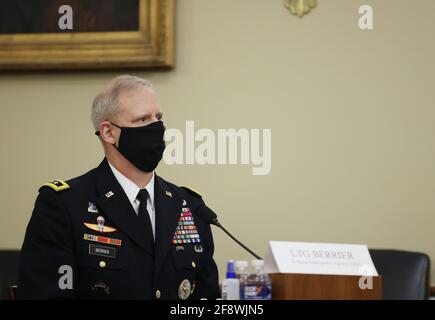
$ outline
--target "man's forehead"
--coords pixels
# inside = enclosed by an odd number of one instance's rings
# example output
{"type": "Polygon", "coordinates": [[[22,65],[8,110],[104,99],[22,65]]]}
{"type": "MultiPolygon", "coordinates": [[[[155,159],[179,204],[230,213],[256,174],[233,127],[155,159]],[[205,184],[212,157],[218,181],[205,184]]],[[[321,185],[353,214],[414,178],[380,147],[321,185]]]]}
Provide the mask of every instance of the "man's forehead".
{"type": "Polygon", "coordinates": [[[143,87],[140,87],[124,91],[119,93],[119,100],[143,100],[145,101],[150,100],[150,101],[154,100],[158,100],[158,96],[154,89],[142,86],[143,87]]]}
{"type": "Polygon", "coordinates": [[[122,93],[119,97],[120,105],[120,111],[130,114],[146,113],[159,112],[160,110],[159,101],[158,97],[156,93],[153,89],[144,87],[136,90],[131,90],[127,92],[122,93]]]}

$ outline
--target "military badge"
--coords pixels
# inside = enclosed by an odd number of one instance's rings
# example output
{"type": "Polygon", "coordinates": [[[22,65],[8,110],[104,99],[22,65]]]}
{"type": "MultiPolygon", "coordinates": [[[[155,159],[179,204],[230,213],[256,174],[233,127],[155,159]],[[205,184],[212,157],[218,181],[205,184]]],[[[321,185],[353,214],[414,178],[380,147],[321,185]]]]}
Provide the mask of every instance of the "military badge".
{"type": "Polygon", "coordinates": [[[83,239],[89,241],[97,242],[107,244],[118,246],[121,246],[122,242],[122,240],[111,238],[100,236],[88,234],[84,234],[83,239]]]}
{"type": "Polygon", "coordinates": [[[176,230],[172,240],[172,244],[188,244],[192,243],[192,244],[201,242],[200,237],[195,224],[191,213],[189,208],[182,208],[182,210],[176,230]]]}
{"type": "Polygon", "coordinates": [[[89,253],[90,255],[101,256],[109,258],[116,258],[116,248],[112,247],[100,246],[102,245],[89,244],[89,253]]]}
{"type": "Polygon", "coordinates": [[[93,296],[98,296],[102,294],[105,295],[110,295],[111,293],[110,287],[105,283],[99,282],[95,283],[91,286],[91,291],[93,296]]]}
{"type": "Polygon", "coordinates": [[[88,202],[88,212],[91,213],[98,213],[98,210],[95,204],[91,202],[88,202]]]}
{"type": "Polygon", "coordinates": [[[112,227],[107,226],[103,226],[102,228],[97,224],[88,223],[84,223],[85,226],[90,229],[96,231],[104,233],[108,233],[117,231],[117,229],[112,227]]]}
{"type": "Polygon", "coordinates": [[[105,221],[104,217],[100,216],[98,216],[97,219],[97,224],[89,223],[84,223],[85,226],[90,229],[103,233],[108,233],[112,232],[117,231],[117,229],[112,227],[106,226],[104,225],[105,221]]]}
{"type": "Polygon", "coordinates": [[[111,191],[107,191],[109,192],[105,193],[106,198],[109,198],[113,196],[115,194],[111,191]]]}
{"type": "Polygon", "coordinates": [[[71,188],[70,187],[67,183],[61,180],[57,179],[54,180],[49,182],[42,185],[39,189],[40,192],[44,187],[48,187],[52,189],[57,192],[64,190],[71,188]]]}
{"type": "Polygon", "coordinates": [[[180,284],[178,292],[178,295],[181,300],[187,300],[191,293],[191,284],[189,280],[185,279],[180,283],[180,284]]]}

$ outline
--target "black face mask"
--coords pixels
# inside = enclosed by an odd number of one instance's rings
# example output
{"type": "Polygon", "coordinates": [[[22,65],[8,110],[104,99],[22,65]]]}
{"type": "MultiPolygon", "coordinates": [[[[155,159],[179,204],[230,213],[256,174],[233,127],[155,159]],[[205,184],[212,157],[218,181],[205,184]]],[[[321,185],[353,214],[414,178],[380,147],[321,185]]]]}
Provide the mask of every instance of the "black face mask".
{"type": "MultiPolygon", "coordinates": [[[[145,126],[137,127],[121,127],[113,123],[111,124],[121,129],[121,131],[118,146],[114,145],[117,150],[128,160],[141,171],[147,172],[151,172],[156,168],[162,157],[165,147],[164,135],[165,129],[162,121],[157,121],[145,126]]],[[[99,136],[99,131],[95,133],[99,136]]]]}

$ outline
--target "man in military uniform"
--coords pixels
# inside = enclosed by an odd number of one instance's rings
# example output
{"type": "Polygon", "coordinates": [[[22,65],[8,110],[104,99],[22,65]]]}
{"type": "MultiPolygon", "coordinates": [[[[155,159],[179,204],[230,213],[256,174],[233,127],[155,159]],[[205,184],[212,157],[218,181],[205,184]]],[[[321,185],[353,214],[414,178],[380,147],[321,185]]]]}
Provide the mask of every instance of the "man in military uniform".
{"type": "Polygon", "coordinates": [[[165,145],[163,138],[164,128],[157,95],[148,82],[140,78],[126,75],[113,79],[94,100],[92,110],[93,125],[102,143],[106,157],[98,167],[78,177],[68,181],[55,180],[45,184],[41,187],[23,244],[17,297],[23,299],[56,299],[60,298],[93,299],[215,299],[219,296],[218,273],[213,256],[214,246],[210,226],[195,215],[196,210],[204,203],[199,193],[185,187],[179,187],[157,176],[154,170],[161,159],[165,145]]]}

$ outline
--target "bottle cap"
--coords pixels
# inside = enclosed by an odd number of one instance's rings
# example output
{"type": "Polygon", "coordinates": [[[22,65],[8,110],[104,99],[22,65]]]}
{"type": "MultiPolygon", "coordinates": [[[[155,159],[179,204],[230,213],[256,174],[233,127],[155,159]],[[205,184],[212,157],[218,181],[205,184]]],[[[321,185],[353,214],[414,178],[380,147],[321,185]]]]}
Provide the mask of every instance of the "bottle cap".
{"type": "Polygon", "coordinates": [[[236,278],[235,267],[235,265],[234,260],[229,260],[227,263],[227,269],[226,278],[236,278]]]}
{"type": "Polygon", "coordinates": [[[263,267],[264,265],[264,261],[262,260],[252,260],[251,263],[254,268],[257,267],[263,267]]]}
{"type": "Polygon", "coordinates": [[[235,262],[236,269],[237,268],[248,268],[249,264],[248,265],[248,261],[244,260],[239,260],[235,262]]]}

